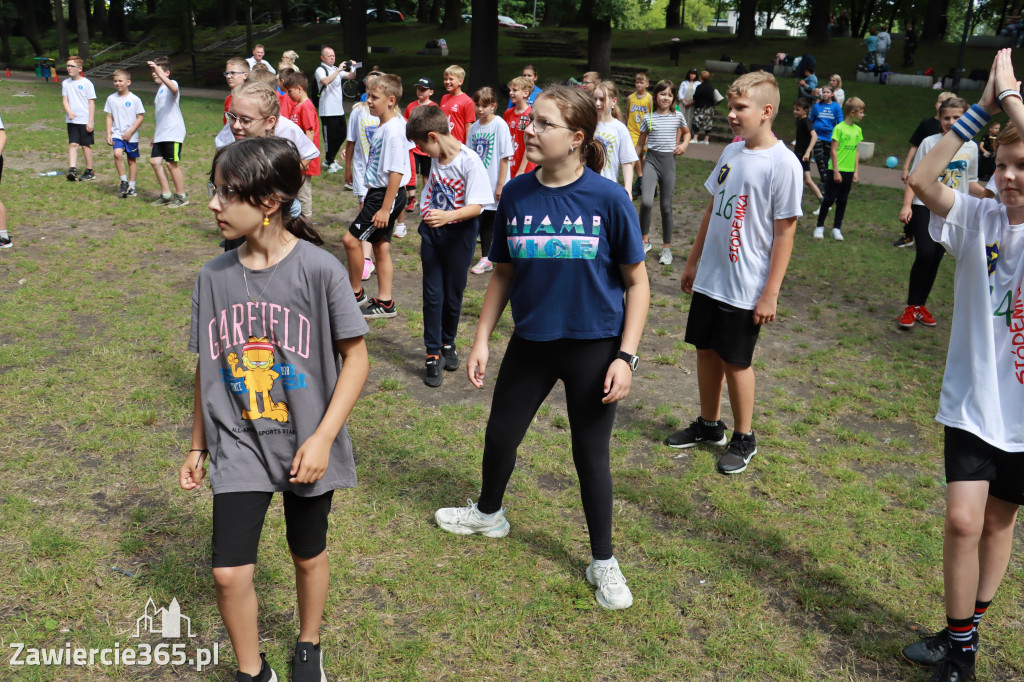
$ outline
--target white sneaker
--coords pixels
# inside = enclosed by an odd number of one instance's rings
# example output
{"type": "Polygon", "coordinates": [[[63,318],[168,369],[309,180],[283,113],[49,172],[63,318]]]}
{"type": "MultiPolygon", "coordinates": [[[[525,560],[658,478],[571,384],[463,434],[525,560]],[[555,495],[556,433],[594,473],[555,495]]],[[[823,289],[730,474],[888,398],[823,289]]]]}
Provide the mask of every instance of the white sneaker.
{"type": "Polygon", "coordinates": [[[673,261],[673,255],[670,248],[664,247],[663,248],[660,256],[659,263],[663,265],[671,265],[673,261]]]}
{"type": "Polygon", "coordinates": [[[612,610],[629,608],[633,603],[633,598],[617,562],[607,567],[598,566],[593,561],[586,570],[586,578],[589,583],[597,588],[596,599],[602,607],[612,610]]]}
{"type": "Polygon", "coordinates": [[[839,228],[832,228],[831,233],[832,238],[837,241],[844,241],[844,238],[839,228]]]}
{"type": "Polygon", "coordinates": [[[467,500],[467,507],[441,508],[435,512],[435,521],[440,528],[458,535],[464,535],[481,534],[487,537],[498,538],[507,536],[511,527],[505,518],[504,509],[499,510],[489,519],[479,512],[475,503],[471,500],[467,500]]]}
{"type": "Polygon", "coordinates": [[[813,238],[818,239],[824,239],[824,227],[815,227],[813,233],[813,238]]]}
{"type": "Polygon", "coordinates": [[[343,167],[335,161],[328,166],[328,172],[333,174],[342,171],[343,167]]]}
{"type": "Polygon", "coordinates": [[[643,245],[644,252],[645,254],[651,251],[653,245],[649,242],[644,242],[643,245]]]}
{"type": "Polygon", "coordinates": [[[407,234],[407,227],[405,223],[396,223],[394,230],[394,237],[399,238],[404,238],[407,234]]]}
{"type": "Polygon", "coordinates": [[[813,216],[818,216],[820,211],[820,205],[818,209],[817,207],[811,214],[813,216]]]}

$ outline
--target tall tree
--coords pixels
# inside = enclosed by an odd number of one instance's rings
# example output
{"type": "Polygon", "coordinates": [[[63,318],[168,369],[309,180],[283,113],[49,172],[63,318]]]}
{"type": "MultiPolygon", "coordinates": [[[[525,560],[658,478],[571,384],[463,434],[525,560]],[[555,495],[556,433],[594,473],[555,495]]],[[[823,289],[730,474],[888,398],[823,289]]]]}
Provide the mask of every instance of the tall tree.
{"type": "Polygon", "coordinates": [[[89,56],[89,39],[88,18],[86,8],[87,0],[73,0],[74,3],[77,29],[78,54],[84,59],[89,56]]]}
{"type": "Polygon", "coordinates": [[[943,40],[948,26],[948,19],[947,14],[950,0],[928,0],[925,11],[925,20],[921,35],[921,42],[935,42],[943,40]]]}
{"type": "Polygon", "coordinates": [[[105,0],[94,0],[90,26],[90,35],[93,37],[101,33],[109,40],[110,38],[108,24],[108,18],[105,0]]]}
{"type": "Polygon", "coordinates": [[[473,92],[478,88],[487,85],[493,86],[498,83],[498,49],[499,35],[497,19],[498,13],[497,3],[492,0],[473,0],[472,5],[473,20],[471,24],[471,49],[470,62],[472,66],[469,73],[468,91],[473,92]]]}
{"type": "Polygon", "coordinates": [[[811,0],[810,17],[807,33],[810,43],[817,45],[823,45],[827,43],[829,36],[829,0],[811,0]]]}
{"type": "Polygon", "coordinates": [[[435,25],[440,24],[441,8],[441,0],[432,0],[428,23],[435,24],[435,25]]]}
{"type": "Polygon", "coordinates": [[[358,62],[365,61],[368,54],[367,46],[366,31],[367,24],[366,17],[367,4],[366,0],[350,0],[349,13],[350,20],[343,27],[345,35],[345,45],[348,56],[358,62]]]}
{"type": "Polygon", "coordinates": [[[742,42],[747,42],[755,40],[756,36],[757,0],[739,0],[739,13],[737,23],[737,33],[738,39],[742,42]]]}
{"type": "MultiPolygon", "coordinates": [[[[445,10],[444,19],[442,23],[442,28],[449,29],[455,29],[462,25],[461,11],[462,9],[462,0],[445,0],[445,10]]],[[[497,9],[495,6],[495,21],[496,23],[497,9]]]]}
{"type": "Polygon", "coordinates": [[[43,56],[43,49],[39,40],[39,32],[38,25],[35,14],[36,6],[33,0],[17,0],[16,7],[20,23],[22,35],[26,38],[32,47],[33,51],[36,56],[43,56]]]}
{"type": "Polygon", "coordinates": [[[108,27],[111,39],[114,41],[125,41],[127,38],[127,34],[125,22],[125,15],[124,0],[110,0],[108,19],[108,27]]]}
{"type": "Polygon", "coordinates": [[[282,27],[285,28],[291,28],[292,22],[289,11],[289,0],[280,0],[280,11],[282,27]]]}
{"type": "Polygon", "coordinates": [[[680,4],[681,0],[669,0],[666,7],[666,28],[676,28],[682,26],[681,17],[681,9],[680,4]]]}
{"type": "Polygon", "coordinates": [[[417,21],[421,23],[428,23],[430,18],[430,14],[434,0],[418,0],[417,4],[416,15],[417,21]]]}
{"type": "Polygon", "coordinates": [[[606,16],[593,15],[588,25],[588,68],[601,74],[602,78],[611,78],[611,46],[612,42],[611,19],[606,16]]]}
{"type": "Polygon", "coordinates": [[[556,26],[561,18],[561,14],[559,10],[559,4],[553,0],[545,0],[541,23],[542,26],[556,26]]]}
{"type": "Polygon", "coordinates": [[[61,60],[66,60],[69,55],[68,43],[66,31],[63,0],[54,0],[54,7],[56,28],[58,44],[58,54],[61,60]]]}

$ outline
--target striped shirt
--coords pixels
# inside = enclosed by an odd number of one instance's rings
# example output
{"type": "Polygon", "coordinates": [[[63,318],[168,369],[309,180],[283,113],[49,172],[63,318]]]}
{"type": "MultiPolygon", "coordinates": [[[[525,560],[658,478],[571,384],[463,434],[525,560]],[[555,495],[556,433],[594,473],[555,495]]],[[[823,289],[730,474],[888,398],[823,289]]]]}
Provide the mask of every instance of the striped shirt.
{"type": "Polygon", "coordinates": [[[640,122],[640,132],[648,132],[647,145],[647,151],[666,152],[674,152],[677,142],[677,130],[688,127],[683,114],[674,110],[667,114],[653,113],[640,122]]]}

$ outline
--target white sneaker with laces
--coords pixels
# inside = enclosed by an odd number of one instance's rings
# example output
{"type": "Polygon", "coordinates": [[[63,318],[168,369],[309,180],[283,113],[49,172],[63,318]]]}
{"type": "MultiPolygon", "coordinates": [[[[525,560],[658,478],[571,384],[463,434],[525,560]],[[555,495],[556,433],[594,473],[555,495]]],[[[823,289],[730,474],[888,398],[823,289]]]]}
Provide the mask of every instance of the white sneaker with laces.
{"type": "Polygon", "coordinates": [[[811,214],[813,216],[818,216],[820,212],[820,205],[818,209],[817,207],[811,214]]]}
{"type": "Polygon", "coordinates": [[[394,230],[394,237],[399,238],[404,238],[407,234],[407,227],[405,223],[396,223],[394,230]]]}
{"type": "Polygon", "coordinates": [[[832,228],[831,233],[832,238],[837,241],[844,241],[844,238],[839,228],[832,228]]]}
{"type": "Polygon", "coordinates": [[[815,227],[813,233],[813,238],[818,239],[824,239],[824,227],[815,227]]]}
{"type": "Polygon", "coordinates": [[[435,512],[435,521],[440,528],[458,535],[464,535],[481,534],[487,537],[498,538],[508,536],[510,525],[505,518],[505,510],[501,509],[489,518],[479,512],[475,503],[471,500],[467,500],[467,507],[441,508],[435,512]]]}
{"type": "Polygon", "coordinates": [[[617,562],[609,566],[600,566],[593,562],[586,569],[586,578],[589,583],[597,588],[595,596],[600,606],[612,610],[629,608],[633,603],[633,598],[617,562]]]}
{"type": "Polygon", "coordinates": [[[672,252],[670,248],[664,247],[661,252],[659,263],[663,265],[671,265],[673,261],[673,256],[672,252]]]}
{"type": "Polygon", "coordinates": [[[652,247],[653,248],[651,243],[649,242],[643,242],[643,246],[644,252],[645,254],[651,251],[652,247]]]}

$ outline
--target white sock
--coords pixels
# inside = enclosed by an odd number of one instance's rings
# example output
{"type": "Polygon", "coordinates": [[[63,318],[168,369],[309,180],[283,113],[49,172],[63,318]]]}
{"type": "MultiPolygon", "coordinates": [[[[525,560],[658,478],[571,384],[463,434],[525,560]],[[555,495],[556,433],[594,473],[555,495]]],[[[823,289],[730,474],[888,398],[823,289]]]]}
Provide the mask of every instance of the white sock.
{"type": "Polygon", "coordinates": [[[129,186],[131,189],[135,189],[136,185],[136,181],[129,181],[129,186]]]}
{"type": "Polygon", "coordinates": [[[122,174],[122,175],[119,176],[121,182],[126,182],[127,180],[127,175],[122,174]]]}
{"type": "Polygon", "coordinates": [[[11,238],[10,237],[8,231],[9,230],[3,229],[1,230],[0,231],[0,238],[7,239],[11,238]]]}
{"type": "Polygon", "coordinates": [[[601,567],[609,567],[617,565],[617,561],[614,556],[606,560],[597,559],[593,559],[593,565],[601,567]]]}

